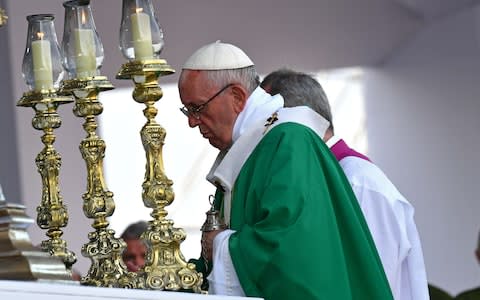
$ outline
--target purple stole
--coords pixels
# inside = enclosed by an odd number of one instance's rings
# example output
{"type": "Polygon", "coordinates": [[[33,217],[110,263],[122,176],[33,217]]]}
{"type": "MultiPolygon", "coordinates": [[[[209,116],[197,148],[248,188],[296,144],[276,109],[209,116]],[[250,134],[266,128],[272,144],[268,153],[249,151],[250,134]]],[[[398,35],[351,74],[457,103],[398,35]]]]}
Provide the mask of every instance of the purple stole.
{"type": "Polygon", "coordinates": [[[366,156],[354,150],[347,145],[343,140],[344,139],[340,139],[338,142],[333,145],[330,149],[338,161],[342,160],[344,158],[349,156],[353,156],[358,157],[365,160],[370,161],[370,159],[366,156]]]}

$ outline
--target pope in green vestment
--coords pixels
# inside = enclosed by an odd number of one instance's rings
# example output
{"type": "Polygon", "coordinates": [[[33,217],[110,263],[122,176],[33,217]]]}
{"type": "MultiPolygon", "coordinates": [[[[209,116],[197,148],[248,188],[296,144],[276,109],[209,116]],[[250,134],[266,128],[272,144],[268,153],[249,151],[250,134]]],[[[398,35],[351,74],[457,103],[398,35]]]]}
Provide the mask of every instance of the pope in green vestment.
{"type": "MultiPolygon", "coordinates": [[[[288,299],[393,299],[379,257],[357,201],[338,163],[317,133],[308,127],[297,123],[287,122],[271,128],[258,143],[241,167],[231,192],[230,228],[235,231],[229,238],[228,248],[234,268],[245,295],[279,300],[288,299]]],[[[217,196],[217,203],[222,200],[217,196]]]]}
{"type": "Polygon", "coordinates": [[[258,75],[250,58],[239,47],[218,41],[199,48],[185,63],[179,78],[179,93],[183,106],[180,110],[187,116],[189,126],[198,128],[203,137],[221,152],[207,178],[223,191],[217,193],[216,204],[221,210],[229,229],[204,232],[202,239],[202,253],[206,259],[212,260],[208,277],[211,293],[223,295],[243,295],[271,300],[299,299],[364,300],[388,300],[393,298],[373,241],[351,187],[336,160],[321,138],[329,124],[325,119],[307,107],[284,108],[283,98],[279,95],[271,96],[258,86],[258,75]]]}

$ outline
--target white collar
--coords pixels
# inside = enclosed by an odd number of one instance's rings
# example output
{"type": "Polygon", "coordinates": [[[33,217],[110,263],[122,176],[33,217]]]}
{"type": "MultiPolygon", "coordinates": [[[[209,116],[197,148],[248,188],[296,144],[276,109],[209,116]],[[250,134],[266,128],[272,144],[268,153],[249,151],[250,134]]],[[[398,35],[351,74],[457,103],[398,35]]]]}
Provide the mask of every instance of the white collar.
{"type": "Polygon", "coordinates": [[[273,112],[284,106],[283,98],[280,94],[272,96],[264,91],[261,87],[257,87],[252,93],[249,97],[246,102],[245,107],[242,111],[238,116],[235,122],[232,134],[232,142],[235,143],[238,139],[252,124],[256,124],[260,119],[263,123],[266,118],[273,112]]]}
{"type": "Polygon", "coordinates": [[[334,146],[339,140],[340,142],[340,137],[339,137],[335,135],[334,135],[331,137],[325,142],[328,147],[330,148],[334,146]]]}

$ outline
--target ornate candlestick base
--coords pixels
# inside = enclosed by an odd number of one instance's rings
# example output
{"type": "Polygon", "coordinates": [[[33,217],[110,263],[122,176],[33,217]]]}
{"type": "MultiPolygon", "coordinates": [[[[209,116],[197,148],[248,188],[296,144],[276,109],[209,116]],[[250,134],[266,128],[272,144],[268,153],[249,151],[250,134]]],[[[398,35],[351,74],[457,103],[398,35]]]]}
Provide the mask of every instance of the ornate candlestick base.
{"type": "Polygon", "coordinates": [[[98,100],[98,96],[101,91],[111,90],[115,87],[104,76],[91,77],[91,78],[67,80],[62,82],[61,93],[66,94],[73,94],[75,98],[74,114],[85,119],[83,127],[88,135],[81,142],[79,147],[87,169],[87,192],[83,194],[83,211],[86,216],[94,220],[92,226],[96,231],[89,233],[89,242],[82,247],[82,255],[91,259],[92,263],[87,275],[81,279],[81,284],[108,287],[121,287],[136,288],[136,274],[128,271],[122,259],[122,254],[126,246],[124,241],[114,237],[114,231],[108,228],[109,223],[106,219],[113,214],[115,208],[113,193],[108,190],[105,183],[103,172],[103,161],[106,146],[104,141],[96,133],[97,123],[95,118],[103,112],[103,106],[98,100]]]}
{"type": "Polygon", "coordinates": [[[124,64],[117,75],[117,79],[133,79],[135,86],[133,97],[135,101],[147,105],[143,112],[147,120],[141,131],[142,142],[146,153],[146,171],[143,186],[142,198],[146,207],[154,209],[151,215],[154,219],[149,222],[149,229],[141,236],[147,247],[146,264],[139,272],[139,287],[147,289],[176,291],[181,290],[190,290],[200,294],[203,277],[201,273],[196,272],[194,264],[186,262],[180,250],[180,243],[185,239],[186,235],[183,229],[173,228],[173,221],[166,219],[167,212],[164,208],[174,201],[174,193],[171,187],[173,182],[165,176],[162,152],[166,131],[154,120],[158,110],[153,106],[163,95],[162,91],[158,84],[158,77],[174,73],[173,69],[163,60],[155,60],[135,61],[124,64]]]}
{"type": "Polygon", "coordinates": [[[41,152],[37,155],[36,160],[37,167],[42,179],[42,196],[41,205],[37,207],[37,223],[40,228],[47,230],[48,240],[42,241],[41,246],[44,251],[48,252],[52,255],[58,257],[64,262],[67,269],[71,269],[72,265],[76,262],[76,258],[75,254],[67,249],[66,243],[61,237],[63,234],[61,228],[66,226],[68,222],[68,215],[66,206],[63,203],[59,187],[58,180],[61,163],[61,156],[53,146],[55,140],[54,129],[59,128],[61,124],[61,119],[57,112],[58,105],[69,103],[73,101],[71,97],[63,96],[58,95],[55,90],[46,91],[42,90],[41,92],[31,91],[24,94],[22,98],[18,101],[17,106],[31,107],[35,110],[35,115],[32,121],[32,126],[38,130],[42,130],[45,134],[40,138],[45,146],[41,152]]]}

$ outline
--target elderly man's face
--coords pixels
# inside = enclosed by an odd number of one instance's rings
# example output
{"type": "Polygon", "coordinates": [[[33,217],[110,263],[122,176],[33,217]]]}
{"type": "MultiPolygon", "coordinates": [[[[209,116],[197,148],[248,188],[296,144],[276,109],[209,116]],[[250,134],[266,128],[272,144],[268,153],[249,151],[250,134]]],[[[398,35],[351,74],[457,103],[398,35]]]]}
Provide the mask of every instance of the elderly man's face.
{"type": "Polygon", "coordinates": [[[239,89],[238,85],[234,84],[229,84],[225,86],[214,86],[207,84],[207,80],[204,71],[184,70],[183,79],[179,85],[179,91],[181,100],[184,106],[182,110],[188,117],[189,126],[193,128],[198,126],[201,134],[204,138],[208,139],[211,145],[221,150],[229,148],[232,143],[232,133],[234,124],[237,117],[243,107],[243,103],[240,108],[234,89],[239,89]]]}
{"type": "Polygon", "coordinates": [[[144,266],[145,262],[146,248],[144,244],[141,240],[137,239],[126,239],[127,248],[125,250],[123,254],[123,259],[129,271],[136,272],[144,266]]]}

